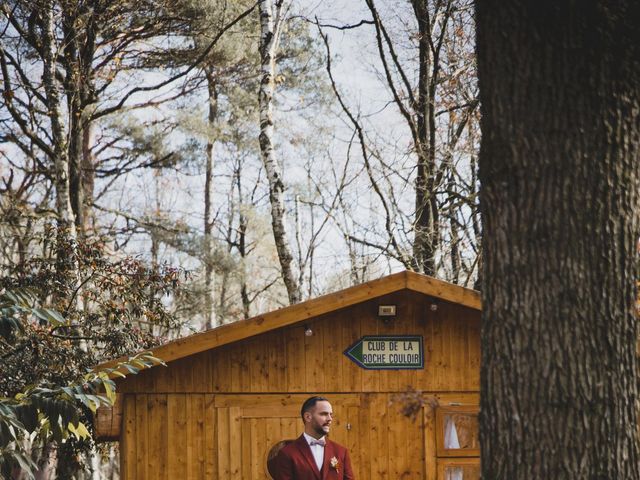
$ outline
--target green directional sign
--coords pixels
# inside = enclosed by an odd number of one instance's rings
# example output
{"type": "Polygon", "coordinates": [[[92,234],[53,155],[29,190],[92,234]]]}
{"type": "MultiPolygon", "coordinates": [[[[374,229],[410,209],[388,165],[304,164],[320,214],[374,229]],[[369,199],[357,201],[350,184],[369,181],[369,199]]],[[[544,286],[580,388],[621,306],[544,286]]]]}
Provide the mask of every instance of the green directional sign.
{"type": "Polygon", "coordinates": [[[361,367],[365,369],[393,370],[408,369],[424,369],[423,336],[364,336],[344,351],[345,355],[361,367]]]}

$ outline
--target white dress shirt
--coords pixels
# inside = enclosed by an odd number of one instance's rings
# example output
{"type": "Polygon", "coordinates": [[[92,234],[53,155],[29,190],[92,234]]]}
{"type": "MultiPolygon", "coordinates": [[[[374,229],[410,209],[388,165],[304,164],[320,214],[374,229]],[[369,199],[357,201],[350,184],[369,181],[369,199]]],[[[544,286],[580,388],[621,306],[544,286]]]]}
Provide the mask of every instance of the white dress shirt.
{"type": "Polygon", "coordinates": [[[317,440],[309,435],[303,432],[304,437],[309,445],[313,456],[319,471],[322,469],[323,462],[324,458],[324,453],[325,447],[318,445],[311,445],[311,441],[324,440],[326,443],[326,438],[324,436],[317,440]]]}

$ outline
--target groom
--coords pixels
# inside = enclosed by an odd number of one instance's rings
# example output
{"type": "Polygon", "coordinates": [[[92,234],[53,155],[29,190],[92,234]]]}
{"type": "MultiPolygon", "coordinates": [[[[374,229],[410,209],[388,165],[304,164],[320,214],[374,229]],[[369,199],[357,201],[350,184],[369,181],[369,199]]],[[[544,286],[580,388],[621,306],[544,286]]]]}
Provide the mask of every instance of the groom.
{"type": "Polygon", "coordinates": [[[268,464],[268,468],[274,480],[353,480],[354,478],[347,449],[327,438],[331,426],[333,414],[331,405],[325,397],[315,396],[304,401],[301,410],[301,414],[304,425],[304,433],[296,440],[283,447],[280,451],[268,464]]]}

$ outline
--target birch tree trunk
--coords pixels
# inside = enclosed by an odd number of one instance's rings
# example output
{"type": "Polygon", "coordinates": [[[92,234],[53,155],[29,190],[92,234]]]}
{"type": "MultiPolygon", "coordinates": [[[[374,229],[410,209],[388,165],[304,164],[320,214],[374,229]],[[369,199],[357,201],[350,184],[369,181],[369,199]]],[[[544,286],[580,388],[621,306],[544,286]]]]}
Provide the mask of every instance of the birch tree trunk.
{"type": "Polygon", "coordinates": [[[71,206],[69,182],[69,161],[67,147],[67,137],[62,117],[60,96],[56,76],[56,57],[58,53],[54,33],[54,6],[52,0],[46,0],[41,11],[43,22],[42,48],[44,53],[43,64],[43,81],[45,89],[52,136],[54,156],[53,160],[55,175],[56,197],[56,210],[61,227],[66,228],[70,237],[75,240],[75,219],[71,206]]]}
{"type": "Polygon", "coordinates": [[[484,233],[481,405],[482,478],[488,479],[531,480],[566,479],[640,479],[638,411],[638,320],[635,314],[640,198],[640,48],[637,30],[640,19],[640,5],[634,1],[545,2],[481,0],[477,4],[477,46],[482,112],[482,141],[480,157],[481,202],[484,233]]]}
{"type": "Polygon", "coordinates": [[[71,204],[69,173],[69,161],[67,143],[67,136],[62,115],[62,109],[59,89],[56,74],[58,49],[55,38],[54,13],[54,4],[52,0],[45,0],[41,11],[43,31],[42,36],[43,68],[42,76],[45,92],[51,130],[54,173],[54,180],[56,195],[56,209],[58,225],[57,230],[57,246],[56,271],[59,278],[60,289],[54,295],[54,301],[58,302],[66,308],[65,304],[75,286],[77,279],[77,267],[75,249],[77,237],[75,219],[71,204]]]}
{"type": "MultiPolygon", "coordinates": [[[[214,140],[210,139],[207,144],[207,154],[205,174],[204,211],[204,237],[205,259],[205,290],[204,294],[205,308],[205,324],[208,329],[216,327],[215,302],[215,274],[212,261],[213,248],[212,229],[213,225],[212,214],[213,179],[214,157],[214,149],[215,145],[214,140]]],[[[214,134],[217,117],[217,106],[218,96],[213,68],[206,66],[206,74],[208,89],[209,110],[208,112],[209,134],[214,134]]]]}
{"type": "Polygon", "coordinates": [[[286,231],[286,213],[284,203],[284,187],[281,168],[278,163],[273,144],[274,127],[273,114],[273,99],[275,91],[276,56],[285,15],[291,4],[291,0],[281,0],[274,2],[270,0],[260,0],[259,5],[261,28],[260,48],[261,64],[261,80],[259,92],[260,126],[259,140],[262,158],[269,185],[273,235],[280,264],[282,277],[287,290],[289,301],[292,305],[300,301],[300,289],[292,268],[293,259],[286,231]]]}

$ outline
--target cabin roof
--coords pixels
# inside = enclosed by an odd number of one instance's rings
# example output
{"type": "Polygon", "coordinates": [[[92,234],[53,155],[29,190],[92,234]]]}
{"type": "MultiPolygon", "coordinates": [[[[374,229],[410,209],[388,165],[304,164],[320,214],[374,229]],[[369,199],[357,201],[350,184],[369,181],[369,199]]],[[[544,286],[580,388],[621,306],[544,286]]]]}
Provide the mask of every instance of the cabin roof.
{"type": "MultiPolygon", "coordinates": [[[[276,310],[168,342],[153,349],[153,355],[167,362],[182,358],[279,328],[298,323],[334,311],[402,290],[410,290],[477,310],[481,309],[480,295],[477,291],[439,280],[432,277],[408,271],[403,271],[299,303],[276,310]]],[[[113,367],[127,358],[120,358],[98,365],[95,370],[113,367]]]]}

